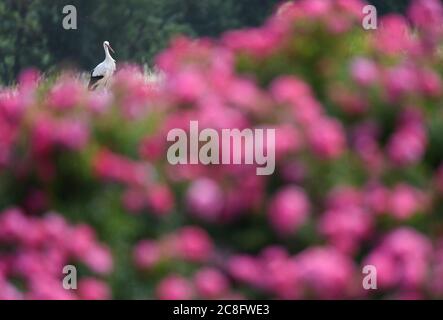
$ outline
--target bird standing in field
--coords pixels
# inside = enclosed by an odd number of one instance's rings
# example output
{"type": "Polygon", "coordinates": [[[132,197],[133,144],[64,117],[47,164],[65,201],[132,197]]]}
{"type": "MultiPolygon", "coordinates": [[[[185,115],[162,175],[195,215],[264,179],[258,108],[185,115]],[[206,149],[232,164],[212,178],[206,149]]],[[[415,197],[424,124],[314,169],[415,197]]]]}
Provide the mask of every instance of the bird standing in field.
{"type": "Polygon", "coordinates": [[[104,41],[103,45],[105,53],[105,60],[98,65],[92,70],[90,79],[88,89],[92,91],[98,88],[103,88],[107,87],[108,83],[116,69],[116,65],[115,61],[110,54],[109,50],[115,53],[108,41],[104,41]]]}

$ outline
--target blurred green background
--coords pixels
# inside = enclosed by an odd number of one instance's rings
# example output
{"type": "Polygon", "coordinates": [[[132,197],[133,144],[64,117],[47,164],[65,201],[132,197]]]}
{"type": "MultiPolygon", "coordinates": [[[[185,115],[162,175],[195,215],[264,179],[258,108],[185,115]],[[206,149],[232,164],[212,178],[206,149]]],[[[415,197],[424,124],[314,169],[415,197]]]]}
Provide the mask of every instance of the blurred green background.
{"type": "MultiPolygon", "coordinates": [[[[34,66],[48,73],[71,66],[77,68],[89,70],[101,60],[103,54],[101,44],[105,40],[109,40],[116,51],[117,61],[128,61],[152,65],[152,58],[165,47],[172,37],[178,34],[185,34],[191,36],[216,36],[226,30],[259,25],[281,1],[276,0],[105,0],[0,0],[0,84],[12,84],[19,72],[29,66],[34,66]],[[62,8],[69,3],[77,8],[78,20],[78,29],[66,31],[62,27],[62,8]]],[[[372,3],[377,6],[379,14],[396,11],[402,12],[410,0],[373,0],[372,3]]]]}

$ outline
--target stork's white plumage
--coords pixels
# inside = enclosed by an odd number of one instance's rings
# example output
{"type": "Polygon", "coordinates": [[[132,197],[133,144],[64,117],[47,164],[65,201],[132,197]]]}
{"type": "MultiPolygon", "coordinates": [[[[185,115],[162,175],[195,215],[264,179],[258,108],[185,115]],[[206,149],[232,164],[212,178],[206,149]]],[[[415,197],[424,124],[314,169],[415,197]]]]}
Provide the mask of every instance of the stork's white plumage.
{"type": "Polygon", "coordinates": [[[116,69],[115,61],[110,54],[109,49],[114,53],[114,51],[111,47],[108,41],[104,41],[103,45],[105,53],[105,60],[98,65],[92,70],[89,84],[88,86],[89,90],[94,90],[98,88],[103,88],[107,87],[112,76],[116,69]]]}

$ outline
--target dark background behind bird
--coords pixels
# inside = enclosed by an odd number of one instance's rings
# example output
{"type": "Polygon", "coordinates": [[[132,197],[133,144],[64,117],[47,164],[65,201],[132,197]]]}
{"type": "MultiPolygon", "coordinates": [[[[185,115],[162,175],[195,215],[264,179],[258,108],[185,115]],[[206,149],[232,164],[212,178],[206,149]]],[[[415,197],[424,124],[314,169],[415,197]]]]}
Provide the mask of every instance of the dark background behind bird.
{"type": "MultiPolygon", "coordinates": [[[[54,72],[61,68],[72,67],[89,70],[103,59],[102,41],[109,40],[116,50],[116,58],[120,61],[129,61],[150,65],[155,54],[165,47],[173,36],[180,34],[191,36],[216,36],[228,29],[259,25],[281,1],[274,0],[103,0],[0,0],[0,84],[13,83],[19,72],[29,66],[34,66],[48,73],[54,72]],[[75,5],[78,13],[77,30],[63,30],[62,25],[63,16],[62,8],[69,4],[75,5]]],[[[409,0],[373,0],[380,14],[396,11],[403,11],[409,0]]]]}

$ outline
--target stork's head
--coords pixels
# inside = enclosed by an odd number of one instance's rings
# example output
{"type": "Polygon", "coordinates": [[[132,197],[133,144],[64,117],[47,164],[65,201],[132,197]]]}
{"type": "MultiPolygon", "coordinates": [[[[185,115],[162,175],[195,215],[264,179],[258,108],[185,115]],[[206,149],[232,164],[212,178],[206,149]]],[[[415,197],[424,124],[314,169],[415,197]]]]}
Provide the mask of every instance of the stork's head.
{"type": "Polygon", "coordinates": [[[109,41],[104,41],[103,46],[105,49],[106,51],[106,47],[107,48],[113,52],[114,53],[115,53],[111,46],[110,45],[109,41]]]}

